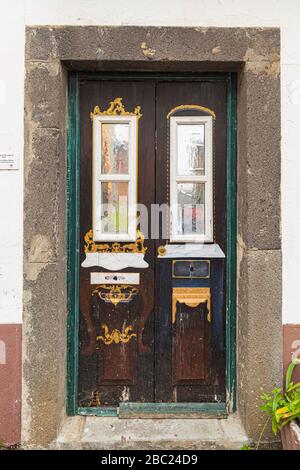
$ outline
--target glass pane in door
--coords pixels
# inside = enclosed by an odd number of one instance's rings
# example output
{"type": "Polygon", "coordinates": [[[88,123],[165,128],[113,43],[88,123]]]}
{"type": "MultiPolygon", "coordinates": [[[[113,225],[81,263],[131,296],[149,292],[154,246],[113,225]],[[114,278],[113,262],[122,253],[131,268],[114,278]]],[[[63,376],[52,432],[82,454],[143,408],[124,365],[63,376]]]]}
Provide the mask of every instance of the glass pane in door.
{"type": "Polygon", "coordinates": [[[128,182],[101,182],[101,232],[110,234],[127,233],[128,231],[128,182]]]}
{"type": "Polygon", "coordinates": [[[129,125],[124,123],[101,123],[101,174],[128,174],[128,161],[129,139],[129,125]]]}
{"type": "Polygon", "coordinates": [[[205,124],[179,124],[177,127],[177,175],[205,175],[205,145],[204,132],[205,124]]]}
{"type": "Polygon", "coordinates": [[[178,234],[182,235],[205,234],[205,183],[179,183],[177,186],[177,192],[178,214],[177,220],[178,226],[178,234]]]}

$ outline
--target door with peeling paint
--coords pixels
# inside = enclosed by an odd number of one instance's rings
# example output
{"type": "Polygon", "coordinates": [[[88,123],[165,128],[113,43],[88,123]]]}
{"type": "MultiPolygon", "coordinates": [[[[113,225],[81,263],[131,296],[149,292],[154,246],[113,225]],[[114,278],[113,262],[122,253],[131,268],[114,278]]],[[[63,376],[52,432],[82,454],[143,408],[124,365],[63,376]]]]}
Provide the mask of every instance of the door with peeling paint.
{"type": "Polygon", "coordinates": [[[183,402],[225,402],[225,396],[225,301],[226,208],[226,83],[160,80],[93,80],[85,79],[80,81],[80,177],[79,356],[78,407],[106,408],[119,407],[120,403],[183,402]]]}

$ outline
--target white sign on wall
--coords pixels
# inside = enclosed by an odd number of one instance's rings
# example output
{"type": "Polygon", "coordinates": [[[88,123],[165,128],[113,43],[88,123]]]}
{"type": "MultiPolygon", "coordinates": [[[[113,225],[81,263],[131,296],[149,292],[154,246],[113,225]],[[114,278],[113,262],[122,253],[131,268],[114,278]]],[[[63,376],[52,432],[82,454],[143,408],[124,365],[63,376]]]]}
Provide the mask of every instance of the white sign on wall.
{"type": "Polygon", "coordinates": [[[15,153],[0,153],[0,170],[15,170],[19,168],[18,161],[18,159],[15,153]]]}
{"type": "Polygon", "coordinates": [[[19,158],[18,153],[15,146],[16,138],[13,133],[0,133],[0,170],[15,170],[19,169],[19,158]]]}

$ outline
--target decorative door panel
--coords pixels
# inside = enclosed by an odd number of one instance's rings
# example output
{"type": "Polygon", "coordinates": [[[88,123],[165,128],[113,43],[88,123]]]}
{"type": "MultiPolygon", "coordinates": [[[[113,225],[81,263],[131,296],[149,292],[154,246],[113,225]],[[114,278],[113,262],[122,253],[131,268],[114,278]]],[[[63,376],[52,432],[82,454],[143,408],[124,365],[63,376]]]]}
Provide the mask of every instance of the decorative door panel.
{"type": "Polygon", "coordinates": [[[193,385],[207,383],[209,378],[210,364],[210,331],[209,324],[207,320],[207,308],[205,304],[201,304],[190,307],[185,301],[176,305],[176,317],[174,323],[173,344],[173,349],[172,353],[173,359],[173,386],[185,384],[193,385]]]}
{"type": "Polygon", "coordinates": [[[80,286],[79,300],[80,318],[79,343],[79,407],[117,406],[122,401],[154,401],[154,243],[140,232],[136,224],[136,220],[128,210],[138,202],[149,208],[155,199],[154,173],[155,169],[155,86],[154,82],[82,81],[80,89],[80,147],[81,151],[80,184],[80,286]]]}
{"type": "Polygon", "coordinates": [[[225,402],[225,279],[226,233],[226,147],[227,143],[226,82],[178,82],[153,80],[135,81],[117,79],[113,80],[81,80],[80,85],[80,223],[79,309],[80,313],[78,403],[80,407],[118,407],[121,402],[225,402]],[[141,222],[141,211],[146,211],[147,226],[141,222]],[[170,208],[160,217],[152,216],[164,208],[170,208]]]}
{"type": "Polygon", "coordinates": [[[158,83],[157,88],[156,124],[157,132],[156,177],[156,201],[161,205],[176,207],[161,233],[161,238],[155,242],[158,256],[156,266],[157,306],[154,330],[158,333],[155,339],[155,400],[165,402],[225,402],[225,265],[224,258],[226,254],[226,151],[227,145],[226,82],[202,82],[158,83]]]}

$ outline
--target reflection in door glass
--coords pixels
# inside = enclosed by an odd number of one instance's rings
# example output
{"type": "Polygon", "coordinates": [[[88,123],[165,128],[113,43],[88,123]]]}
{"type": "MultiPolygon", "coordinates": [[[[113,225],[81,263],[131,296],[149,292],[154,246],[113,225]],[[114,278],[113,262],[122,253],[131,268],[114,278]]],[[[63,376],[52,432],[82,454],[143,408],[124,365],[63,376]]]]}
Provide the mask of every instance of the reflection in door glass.
{"type": "Polygon", "coordinates": [[[177,165],[178,175],[205,175],[205,153],[204,130],[204,124],[179,124],[177,128],[177,143],[178,147],[177,151],[178,159],[177,165]]]}
{"type": "Polygon", "coordinates": [[[199,234],[205,234],[205,183],[179,183],[177,186],[178,216],[178,234],[182,235],[199,234]]]}
{"type": "Polygon", "coordinates": [[[101,174],[128,174],[128,159],[129,137],[129,124],[111,123],[102,123],[101,128],[101,140],[102,144],[101,157],[101,174]]]}
{"type": "Polygon", "coordinates": [[[128,182],[101,182],[101,233],[128,233],[128,182]]]}

